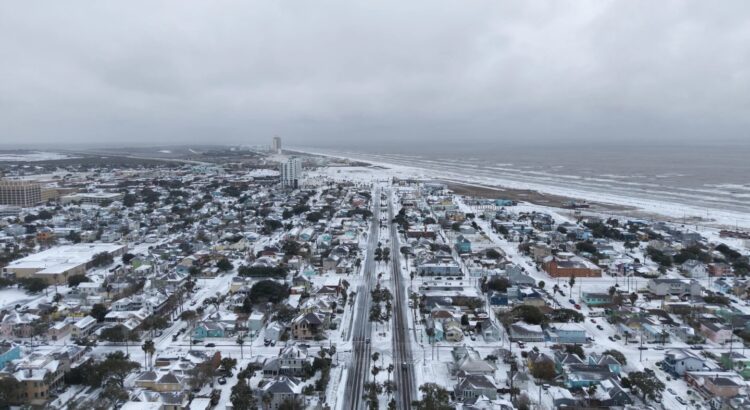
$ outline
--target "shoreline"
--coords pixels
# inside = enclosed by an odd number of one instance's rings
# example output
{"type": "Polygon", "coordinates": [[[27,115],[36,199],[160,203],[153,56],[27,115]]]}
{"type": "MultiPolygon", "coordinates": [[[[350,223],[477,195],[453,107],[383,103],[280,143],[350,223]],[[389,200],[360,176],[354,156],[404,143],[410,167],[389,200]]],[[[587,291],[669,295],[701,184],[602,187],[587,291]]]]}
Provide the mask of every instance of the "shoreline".
{"type": "Polygon", "coordinates": [[[575,201],[591,205],[591,207],[578,209],[583,213],[619,214],[628,217],[644,219],[658,219],[666,221],[723,229],[750,231],[750,215],[719,209],[700,208],[678,203],[611,194],[582,191],[561,186],[550,186],[533,183],[527,184],[515,181],[506,181],[501,178],[480,178],[485,180],[489,179],[492,183],[474,180],[470,177],[457,179],[454,172],[434,170],[415,166],[407,166],[358,158],[339,153],[320,152],[312,148],[308,149],[295,148],[287,151],[301,154],[347,160],[372,167],[385,168],[395,173],[411,173],[410,178],[437,181],[459,185],[468,191],[485,192],[492,191],[515,194],[522,201],[574,212],[575,209],[565,207],[560,201],[575,201]]]}

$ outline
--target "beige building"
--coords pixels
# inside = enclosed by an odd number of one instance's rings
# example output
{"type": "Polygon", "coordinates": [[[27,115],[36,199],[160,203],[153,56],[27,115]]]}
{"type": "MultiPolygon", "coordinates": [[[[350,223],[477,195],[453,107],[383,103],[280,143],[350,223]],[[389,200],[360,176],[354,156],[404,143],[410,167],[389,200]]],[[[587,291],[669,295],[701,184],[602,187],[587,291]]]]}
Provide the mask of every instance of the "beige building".
{"type": "Polygon", "coordinates": [[[93,259],[97,254],[105,252],[115,258],[124,254],[127,250],[127,246],[118,244],[102,244],[82,243],[73,245],[65,245],[49,249],[14,261],[3,268],[3,275],[18,278],[25,278],[36,277],[44,279],[48,283],[65,283],[68,277],[77,274],[85,274],[93,265],[93,259]]]}
{"type": "Polygon", "coordinates": [[[5,205],[11,205],[25,207],[29,207],[34,206],[42,202],[42,187],[38,182],[23,180],[2,179],[0,182],[0,204],[5,205]]]}

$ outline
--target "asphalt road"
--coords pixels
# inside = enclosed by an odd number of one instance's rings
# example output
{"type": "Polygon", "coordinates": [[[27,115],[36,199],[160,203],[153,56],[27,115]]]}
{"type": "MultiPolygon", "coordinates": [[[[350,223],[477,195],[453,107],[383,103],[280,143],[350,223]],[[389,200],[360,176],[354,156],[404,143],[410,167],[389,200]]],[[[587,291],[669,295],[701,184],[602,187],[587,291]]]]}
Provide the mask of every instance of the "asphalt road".
{"type": "Polygon", "coordinates": [[[374,260],[374,250],[377,246],[379,238],[380,200],[380,189],[375,189],[373,193],[371,227],[368,240],[366,257],[364,263],[364,276],[363,285],[358,286],[357,295],[358,300],[352,337],[353,362],[349,366],[346,384],[346,394],[343,408],[357,410],[363,407],[363,386],[369,372],[371,345],[366,342],[370,339],[372,327],[369,317],[369,313],[371,302],[371,289],[373,280],[374,260]]]}
{"type": "MultiPolygon", "coordinates": [[[[398,235],[398,225],[391,223],[391,231],[392,278],[394,282],[394,318],[392,335],[393,339],[394,371],[394,379],[397,392],[396,397],[397,409],[412,409],[411,403],[415,398],[415,388],[414,365],[411,350],[411,343],[409,339],[408,310],[405,303],[408,299],[405,288],[404,279],[401,274],[400,255],[400,245],[398,235]]],[[[389,189],[388,198],[389,221],[393,221],[394,215],[392,196],[389,189]]]]}

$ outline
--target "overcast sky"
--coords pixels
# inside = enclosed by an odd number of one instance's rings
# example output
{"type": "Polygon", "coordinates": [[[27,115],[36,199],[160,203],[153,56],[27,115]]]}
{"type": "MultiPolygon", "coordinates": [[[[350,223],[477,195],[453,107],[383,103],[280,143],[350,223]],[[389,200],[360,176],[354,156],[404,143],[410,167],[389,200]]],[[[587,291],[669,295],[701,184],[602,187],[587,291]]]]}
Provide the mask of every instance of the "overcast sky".
{"type": "Polygon", "coordinates": [[[515,1],[283,1],[20,1],[0,0],[0,144],[29,143],[111,143],[115,145],[190,143],[266,143],[277,133],[289,144],[317,145],[344,142],[347,146],[388,142],[577,141],[750,140],[750,1],[585,0],[515,1]]]}

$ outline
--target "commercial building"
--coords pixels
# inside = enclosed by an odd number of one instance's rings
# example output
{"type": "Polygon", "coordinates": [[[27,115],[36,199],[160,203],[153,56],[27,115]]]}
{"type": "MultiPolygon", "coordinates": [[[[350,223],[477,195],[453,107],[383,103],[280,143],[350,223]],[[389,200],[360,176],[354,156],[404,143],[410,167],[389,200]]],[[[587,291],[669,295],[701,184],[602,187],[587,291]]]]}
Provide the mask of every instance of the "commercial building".
{"type": "Polygon", "coordinates": [[[96,193],[79,193],[68,195],[61,197],[61,203],[64,204],[72,203],[91,204],[99,205],[105,203],[122,200],[124,194],[120,193],[94,192],[96,193]]]}
{"type": "Polygon", "coordinates": [[[22,180],[1,179],[0,182],[0,205],[9,205],[25,207],[32,207],[42,202],[42,185],[34,181],[22,180]]]}
{"type": "Polygon", "coordinates": [[[590,261],[579,256],[561,254],[555,256],[550,256],[544,259],[543,268],[550,277],[601,277],[601,268],[590,261]]]}
{"type": "Polygon", "coordinates": [[[297,188],[299,185],[299,181],[302,167],[301,163],[301,159],[296,157],[290,157],[287,161],[280,166],[281,182],[284,187],[297,188]]]}
{"type": "Polygon", "coordinates": [[[123,255],[127,249],[127,245],[113,244],[100,244],[82,243],[84,244],[65,245],[49,249],[12,262],[3,268],[3,275],[19,278],[40,277],[48,283],[64,283],[70,275],[85,274],[87,270],[93,266],[94,257],[98,254],[105,252],[109,254],[114,258],[123,255]]]}

